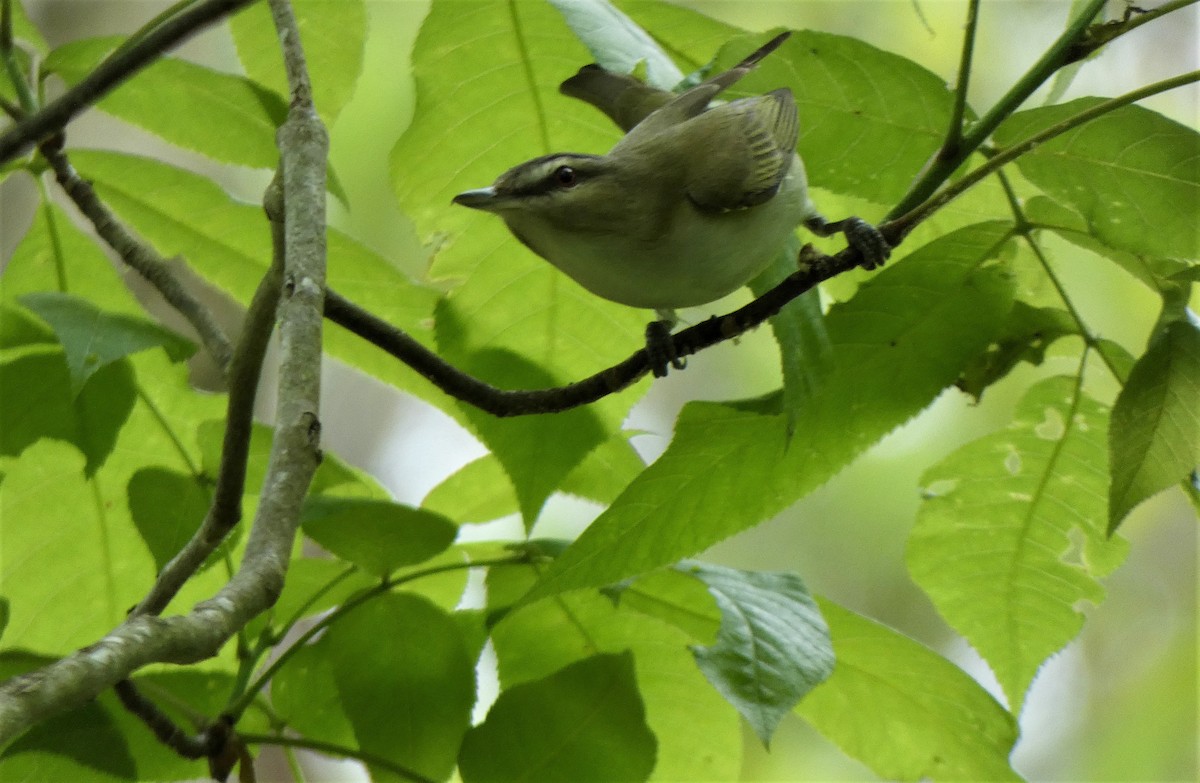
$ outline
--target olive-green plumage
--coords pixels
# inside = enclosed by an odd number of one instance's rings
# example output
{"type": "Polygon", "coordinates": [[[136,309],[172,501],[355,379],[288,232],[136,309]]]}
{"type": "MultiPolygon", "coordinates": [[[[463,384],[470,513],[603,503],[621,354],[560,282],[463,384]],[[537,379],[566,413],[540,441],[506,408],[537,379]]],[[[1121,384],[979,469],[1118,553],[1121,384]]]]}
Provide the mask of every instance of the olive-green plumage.
{"type": "Polygon", "coordinates": [[[797,108],[788,88],[713,106],[709,103],[782,43],[787,32],[773,39],[736,66],[676,96],[590,64],[562,84],[561,91],[596,106],[628,133],[605,155],[555,154],[533,159],[502,174],[491,187],[459,194],[454,202],[498,214],[521,242],[597,295],[624,304],[664,311],[711,302],[747,283],[771,262],[799,223],[820,218],[809,201],[804,167],[795,152],[798,130],[797,108]]]}

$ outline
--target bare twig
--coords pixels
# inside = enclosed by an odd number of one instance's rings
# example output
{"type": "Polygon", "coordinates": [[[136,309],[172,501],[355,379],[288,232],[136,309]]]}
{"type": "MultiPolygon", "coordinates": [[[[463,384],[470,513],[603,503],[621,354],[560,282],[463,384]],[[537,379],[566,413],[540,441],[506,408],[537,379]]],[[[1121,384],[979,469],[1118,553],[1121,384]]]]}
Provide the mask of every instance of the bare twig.
{"type": "Polygon", "coordinates": [[[167,261],[148,244],[129,231],[96,195],[92,187],[73,167],[63,149],[63,138],[61,133],[41,144],[39,149],[53,170],[58,183],[93,226],[102,239],[132,268],[158,291],[195,329],[204,347],[223,371],[228,371],[232,353],[230,342],[208,308],[188,290],[171,270],[167,261]]]}
{"type": "Polygon", "coordinates": [[[197,759],[210,755],[216,733],[202,732],[193,736],[180,727],[148,698],[140,692],[130,680],[122,680],[116,684],[114,689],[122,705],[130,712],[139,718],[155,735],[158,740],[184,758],[197,759]]]}
{"type": "Polygon", "coordinates": [[[139,39],[135,45],[120,48],[102,62],[70,90],[0,134],[0,165],[56,133],[81,112],[163,53],[202,29],[255,0],[207,0],[187,8],[166,22],[156,18],[152,23],[153,29],[148,32],[135,34],[139,39]]]}
{"type": "Polygon", "coordinates": [[[253,410],[263,361],[274,323],[281,287],[282,261],[281,256],[268,270],[260,282],[245,318],[241,337],[229,366],[229,396],[227,402],[226,426],[213,501],[199,529],[181,550],[163,568],[150,591],[134,610],[135,614],[159,614],[182,586],[199,568],[241,518],[241,503],[244,490],[247,458],[252,429],[253,410]]]}

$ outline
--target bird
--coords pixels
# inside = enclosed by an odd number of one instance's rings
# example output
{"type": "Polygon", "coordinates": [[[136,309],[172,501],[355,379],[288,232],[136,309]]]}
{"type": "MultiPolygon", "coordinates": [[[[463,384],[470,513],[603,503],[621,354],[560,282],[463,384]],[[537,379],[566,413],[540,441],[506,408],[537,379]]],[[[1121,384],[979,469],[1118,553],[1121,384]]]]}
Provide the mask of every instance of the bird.
{"type": "Polygon", "coordinates": [[[669,331],[677,321],[676,309],[709,304],[750,282],[776,258],[800,224],[822,237],[841,232],[858,251],[864,268],[873,269],[889,258],[890,246],[876,229],[857,217],[827,222],[810,200],[805,168],[796,150],[800,122],[794,96],[788,87],[723,103],[712,102],[791,36],[787,30],[768,41],[736,65],[678,94],[652,87],[631,76],[611,72],[591,63],[560,84],[560,92],[598,107],[626,133],[606,155],[563,152],[535,157],[502,173],[491,186],[456,194],[452,203],[496,214],[521,243],[599,297],[629,306],[654,310],[658,318],[647,327],[647,347],[655,376],[665,375],[667,362],[679,369],[685,364],[673,354],[669,331]]]}

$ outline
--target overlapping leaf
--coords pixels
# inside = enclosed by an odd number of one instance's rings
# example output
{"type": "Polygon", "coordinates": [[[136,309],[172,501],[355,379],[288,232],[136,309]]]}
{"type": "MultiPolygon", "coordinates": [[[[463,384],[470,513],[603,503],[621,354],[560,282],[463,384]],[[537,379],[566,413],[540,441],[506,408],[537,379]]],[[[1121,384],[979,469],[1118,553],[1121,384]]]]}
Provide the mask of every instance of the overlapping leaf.
{"type": "Polygon", "coordinates": [[[1180,320],[1170,324],[1135,365],[1113,408],[1110,435],[1110,452],[1112,469],[1107,530],[1111,534],[1131,509],[1150,496],[1186,478],[1189,473],[1200,469],[1200,329],[1190,321],[1180,320]]]}
{"type": "Polygon", "coordinates": [[[832,308],[826,319],[830,337],[833,371],[796,418],[792,443],[785,438],[787,422],[779,415],[766,415],[754,409],[701,403],[687,405],[677,422],[675,439],[660,459],[640,475],[548,570],[529,598],[544,597],[567,589],[608,584],[690,556],[726,537],[762,521],[825,481],[863,450],[928,404],[997,335],[1011,306],[1011,288],[1002,270],[986,264],[1008,240],[1006,224],[982,224],[962,229],[920,249],[866,283],[853,300],[832,308]]]}
{"type": "MultiPolygon", "coordinates": [[[[1049,140],[1016,160],[1023,174],[1046,193],[1076,209],[1086,220],[1093,234],[1113,247],[1143,255],[1189,258],[1200,256],[1200,236],[1195,227],[1194,206],[1200,203],[1200,136],[1196,131],[1142,107],[1130,104],[1049,140]]],[[[1082,98],[1065,104],[1028,110],[1014,115],[997,128],[996,141],[1008,146],[1101,102],[1099,98],[1082,98]]]]}

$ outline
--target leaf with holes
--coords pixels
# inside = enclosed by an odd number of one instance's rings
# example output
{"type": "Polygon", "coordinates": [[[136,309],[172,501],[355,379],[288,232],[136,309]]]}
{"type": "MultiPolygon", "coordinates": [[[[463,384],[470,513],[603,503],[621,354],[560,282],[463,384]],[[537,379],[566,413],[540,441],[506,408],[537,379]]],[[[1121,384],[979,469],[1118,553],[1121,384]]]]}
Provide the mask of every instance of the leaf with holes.
{"type": "Polygon", "coordinates": [[[1127,548],[1123,540],[1106,538],[1108,410],[1085,394],[1071,377],[1054,377],[1038,383],[1026,393],[1009,428],[969,443],[926,472],[922,479],[926,494],[908,544],[907,561],[911,575],[951,626],[961,632],[989,663],[1007,696],[1014,713],[1019,713],[1026,690],[1043,661],[1071,640],[1083,625],[1079,601],[1101,602],[1105,592],[1097,580],[1122,562],[1127,548]]]}

